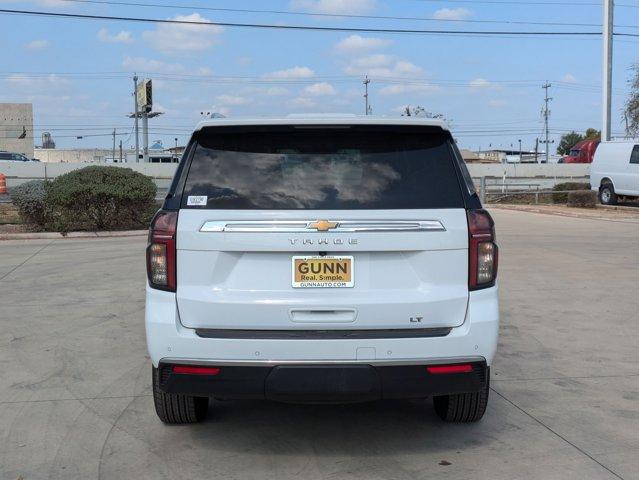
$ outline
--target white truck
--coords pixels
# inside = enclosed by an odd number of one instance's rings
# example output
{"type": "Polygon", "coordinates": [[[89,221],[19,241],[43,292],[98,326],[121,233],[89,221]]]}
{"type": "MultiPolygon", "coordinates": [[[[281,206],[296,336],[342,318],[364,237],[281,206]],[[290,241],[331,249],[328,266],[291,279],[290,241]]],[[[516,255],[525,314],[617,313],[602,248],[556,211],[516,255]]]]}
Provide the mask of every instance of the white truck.
{"type": "Polygon", "coordinates": [[[496,352],[499,321],[496,246],[493,220],[481,205],[465,165],[445,123],[429,119],[338,116],[261,119],[210,119],[199,124],[182,158],[165,201],[152,222],[147,249],[146,332],[153,373],[153,392],[157,414],[164,423],[191,423],[203,419],[213,399],[257,398],[290,402],[337,403],[385,399],[432,397],[436,413],[445,421],[474,422],[483,416],[488,399],[490,366],[496,352]]]}

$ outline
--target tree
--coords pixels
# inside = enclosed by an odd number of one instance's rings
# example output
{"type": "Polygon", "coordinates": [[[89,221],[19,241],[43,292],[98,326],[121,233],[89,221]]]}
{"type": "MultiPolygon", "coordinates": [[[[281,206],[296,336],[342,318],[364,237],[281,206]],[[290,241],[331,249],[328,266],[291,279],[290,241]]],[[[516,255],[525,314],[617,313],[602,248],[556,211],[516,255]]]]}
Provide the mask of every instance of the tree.
{"type": "Polygon", "coordinates": [[[635,64],[631,69],[632,73],[631,78],[629,81],[630,89],[629,96],[626,102],[624,110],[624,114],[626,121],[626,133],[631,136],[636,136],[639,131],[639,64],[635,64]]]}
{"type": "Polygon", "coordinates": [[[411,107],[410,105],[406,105],[403,110],[402,116],[410,116],[437,119],[445,120],[444,114],[439,113],[434,113],[427,111],[424,107],[420,106],[411,107]]]}
{"type": "Polygon", "coordinates": [[[601,138],[601,132],[593,128],[588,128],[585,133],[585,135],[583,135],[574,131],[563,135],[557,148],[557,153],[560,155],[565,155],[569,154],[570,150],[579,142],[583,140],[592,140],[601,138]]]}
{"type": "Polygon", "coordinates": [[[588,128],[586,131],[585,135],[585,139],[600,139],[601,137],[601,131],[593,128],[588,128]]]}
{"type": "Polygon", "coordinates": [[[562,136],[557,148],[557,153],[560,155],[567,155],[570,151],[574,145],[586,138],[584,136],[574,131],[571,132],[563,135],[562,136]]]}
{"type": "Polygon", "coordinates": [[[588,128],[585,133],[585,139],[600,139],[601,137],[601,131],[594,128],[588,128]]]}

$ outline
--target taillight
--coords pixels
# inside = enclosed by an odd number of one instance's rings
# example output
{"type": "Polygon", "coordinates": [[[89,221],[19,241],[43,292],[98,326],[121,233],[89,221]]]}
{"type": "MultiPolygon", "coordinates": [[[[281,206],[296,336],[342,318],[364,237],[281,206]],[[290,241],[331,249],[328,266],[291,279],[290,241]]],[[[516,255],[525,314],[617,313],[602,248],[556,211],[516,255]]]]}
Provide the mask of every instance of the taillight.
{"type": "Polygon", "coordinates": [[[153,288],[170,291],[176,291],[176,232],[178,212],[166,211],[160,210],[152,220],[149,235],[146,253],[147,273],[149,285],[153,288]]]}
{"type": "Polygon", "coordinates": [[[206,375],[218,375],[220,372],[220,368],[216,367],[189,366],[186,365],[176,365],[172,367],[172,372],[178,374],[206,375]]]}
{"type": "Polygon", "coordinates": [[[427,371],[432,374],[443,374],[464,373],[468,373],[472,372],[472,364],[454,364],[452,365],[448,365],[428,366],[427,371]]]}
{"type": "Polygon", "coordinates": [[[495,282],[497,274],[498,258],[498,248],[495,242],[494,223],[488,212],[482,209],[477,210],[469,210],[467,214],[469,234],[469,290],[476,290],[493,286],[495,282]]]}

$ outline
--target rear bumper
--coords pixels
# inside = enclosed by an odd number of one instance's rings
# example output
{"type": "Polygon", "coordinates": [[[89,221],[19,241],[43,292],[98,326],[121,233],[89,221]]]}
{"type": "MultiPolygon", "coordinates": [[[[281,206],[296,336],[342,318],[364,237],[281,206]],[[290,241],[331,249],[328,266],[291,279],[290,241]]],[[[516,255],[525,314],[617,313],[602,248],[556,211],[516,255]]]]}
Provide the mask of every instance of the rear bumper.
{"type": "Polygon", "coordinates": [[[442,362],[455,363],[466,361],[470,358],[482,361],[489,367],[496,352],[499,323],[498,295],[496,286],[471,292],[466,317],[462,325],[452,328],[446,336],[399,338],[315,338],[311,339],[287,338],[210,338],[199,336],[194,329],[185,328],[180,322],[174,293],[147,288],[145,319],[148,351],[153,364],[156,368],[161,363],[198,365],[202,364],[217,365],[232,364],[250,366],[264,365],[270,367],[277,365],[306,364],[322,365],[326,364],[405,365],[425,365],[442,362]]]}
{"type": "Polygon", "coordinates": [[[488,368],[483,361],[471,363],[472,369],[468,373],[430,373],[426,365],[339,364],[239,366],[222,366],[216,375],[205,375],[178,373],[173,372],[173,364],[160,363],[160,390],[171,393],[238,399],[243,398],[266,399],[287,402],[334,403],[355,402],[389,399],[423,398],[428,396],[480,391],[487,383],[488,368]]]}

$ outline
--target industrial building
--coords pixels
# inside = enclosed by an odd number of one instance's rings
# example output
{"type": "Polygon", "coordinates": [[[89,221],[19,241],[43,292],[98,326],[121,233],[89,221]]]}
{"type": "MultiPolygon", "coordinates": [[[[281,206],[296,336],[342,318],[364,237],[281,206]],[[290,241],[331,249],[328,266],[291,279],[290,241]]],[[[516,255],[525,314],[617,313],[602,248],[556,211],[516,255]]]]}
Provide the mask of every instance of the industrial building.
{"type": "Polygon", "coordinates": [[[29,158],[33,158],[34,154],[33,121],[33,106],[29,103],[0,103],[0,150],[9,152],[22,154],[29,158]]]}
{"type": "MultiPolygon", "coordinates": [[[[52,148],[43,148],[37,147],[35,150],[35,158],[42,162],[51,163],[136,163],[135,154],[135,149],[123,149],[121,153],[119,149],[114,150],[107,148],[76,148],[72,149],[52,148]]],[[[181,151],[177,152],[175,148],[169,149],[149,149],[149,163],[176,163],[181,156],[181,151]]],[[[178,148],[183,151],[183,146],[178,148]]]]}

